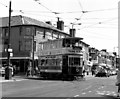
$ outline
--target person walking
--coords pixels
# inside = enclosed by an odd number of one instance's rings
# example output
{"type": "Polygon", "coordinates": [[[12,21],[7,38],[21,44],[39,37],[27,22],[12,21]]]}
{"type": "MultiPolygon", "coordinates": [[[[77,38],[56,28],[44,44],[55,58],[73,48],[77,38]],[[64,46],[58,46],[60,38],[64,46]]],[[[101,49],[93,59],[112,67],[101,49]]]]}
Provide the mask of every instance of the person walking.
{"type": "Polygon", "coordinates": [[[118,94],[117,92],[117,97],[120,97],[120,65],[118,68],[116,80],[118,80],[116,82],[116,86],[118,86],[118,91],[117,89],[118,94]]]}
{"type": "Polygon", "coordinates": [[[29,76],[31,71],[30,66],[27,67],[26,76],[28,77],[29,76]]]}

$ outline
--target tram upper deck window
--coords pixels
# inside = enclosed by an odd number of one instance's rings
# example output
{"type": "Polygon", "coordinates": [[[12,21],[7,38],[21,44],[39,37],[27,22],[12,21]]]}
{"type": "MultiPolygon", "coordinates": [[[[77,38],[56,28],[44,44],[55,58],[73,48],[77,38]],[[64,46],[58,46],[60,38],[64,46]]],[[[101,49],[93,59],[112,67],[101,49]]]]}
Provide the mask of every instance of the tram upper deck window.
{"type": "Polygon", "coordinates": [[[74,49],[78,49],[82,50],[82,48],[79,43],[79,40],[73,39],[63,39],[63,47],[72,47],[74,49]]]}

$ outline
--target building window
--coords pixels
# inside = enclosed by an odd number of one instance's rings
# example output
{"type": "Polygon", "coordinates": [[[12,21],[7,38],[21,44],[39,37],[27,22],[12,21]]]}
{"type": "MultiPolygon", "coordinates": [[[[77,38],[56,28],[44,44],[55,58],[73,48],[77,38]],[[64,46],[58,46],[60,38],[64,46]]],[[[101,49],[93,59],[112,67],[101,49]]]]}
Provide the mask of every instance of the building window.
{"type": "Polygon", "coordinates": [[[8,29],[6,28],[4,32],[6,37],[8,36],[8,29]]]}
{"type": "Polygon", "coordinates": [[[8,45],[8,39],[4,39],[3,43],[4,41],[4,45],[8,45]]]}
{"type": "Polygon", "coordinates": [[[52,34],[50,32],[46,32],[46,39],[52,39],[52,34]]]}
{"type": "Polygon", "coordinates": [[[23,34],[22,33],[22,26],[20,26],[19,29],[19,35],[23,34]]]}
{"type": "Polygon", "coordinates": [[[25,50],[27,51],[31,51],[32,45],[31,41],[30,40],[26,40],[25,43],[25,50]]]}
{"type": "Polygon", "coordinates": [[[63,35],[61,35],[61,38],[65,38],[65,36],[63,35]]]}
{"type": "Polygon", "coordinates": [[[58,34],[53,33],[53,39],[57,39],[58,35],[58,34]]]}
{"type": "Polygon", "coordinates": [[[23,51],[24,49],[23,48],[22,41],[19,41],[19,51],[23,51]]]}
{"type": "Polygon", "coordinates": [[[31,28],[26,28],[26,35],[31,35],[31,28]]]}

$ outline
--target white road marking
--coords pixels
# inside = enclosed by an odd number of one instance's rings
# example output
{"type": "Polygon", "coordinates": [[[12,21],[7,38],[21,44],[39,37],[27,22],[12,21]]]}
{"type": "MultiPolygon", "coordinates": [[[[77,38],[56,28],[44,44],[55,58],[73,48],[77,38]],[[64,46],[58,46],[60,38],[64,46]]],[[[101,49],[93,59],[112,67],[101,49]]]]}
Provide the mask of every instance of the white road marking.
{"type": "Polygon", "coordinates": [[[75,95],[74,97],[79,97],[79,95],[75,95]]]}
{"type": "Polygon", "coordinates": [[[96,90],[97,94],[104,95],[108,95],[109,96],[110,95],[117,96],[116,92],[112,91],[97,91],[96,90]]]}
{"type": "Polygon", "coordinates": [[[105,94],[108,95],[110,95],[110,93],[105,94]]]}

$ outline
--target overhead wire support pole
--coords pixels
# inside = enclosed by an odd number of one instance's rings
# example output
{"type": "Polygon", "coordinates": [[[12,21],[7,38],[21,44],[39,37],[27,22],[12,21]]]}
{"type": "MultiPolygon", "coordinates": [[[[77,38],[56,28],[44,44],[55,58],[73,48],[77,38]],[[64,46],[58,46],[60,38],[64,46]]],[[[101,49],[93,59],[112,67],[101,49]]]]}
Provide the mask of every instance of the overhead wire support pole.
{"type": "Polygon", "coordinates": [[[35,70],[34,61],[34,50],[35,52],[34,45],[35,47],[34,40],[35,38],[34,37],[36,32],[36,28],[34,26],[34,30],[32,34],[32,71],[33,69],[32,74],[33,75],[35,70]]]}
{"type": "MultiPolygon", "coordinates": [[[[9,29],[8,33],[7,46],[7,68],[8,70],[9,69],[10,63],[10,51],[9,53],[10,45],[10,39],[11,25],[11,2],[10,0],[9,7],[9,24],[8,31],[9,29]]],[[[8,79],[9,81],[10,77],[9,70],[6,71],[5,74],[5,79],[8,79]]]]}

